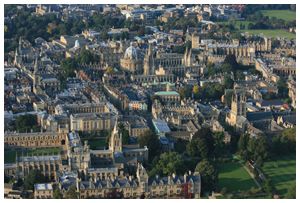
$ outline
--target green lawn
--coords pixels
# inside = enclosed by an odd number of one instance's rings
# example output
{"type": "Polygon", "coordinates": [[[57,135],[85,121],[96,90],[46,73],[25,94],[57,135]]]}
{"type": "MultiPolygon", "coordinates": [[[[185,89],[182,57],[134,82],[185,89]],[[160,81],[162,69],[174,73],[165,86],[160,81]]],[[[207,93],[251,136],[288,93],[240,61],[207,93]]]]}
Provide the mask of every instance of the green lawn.
{"type": "MultiPolygon", "coordinates": [[[[238,21],[234,21],[234,24],[237,29],[240,29],[240,25],[245,25],[246,29],[248,29],[248,25],[251,23],[254,23],[251,21],[242,21],[236,20],[238,21]]],[[[227,25],[231,22],[229,21],[224,21],[220,22],[217,22],[217,24],[227,25]]]]}
{"type": "MultiPolygon", "coordinates": [[[[25,157],[28,153],[29,156],[34,155],[38,156],[41,155],[51,155],[55,154],[56,155],[60,153],[61,149],[58,147],[53,147],[49,148],[41,148],[29,149],[25,149],[23,150],[23,154],[25,157]]],[[[15,160],[16,156],[16,153],[18,153],[18,156],[22,156],[22,151],[21,149],[17,149],[11,150],[13,149],[8,149],[4,151],[4,162],[7,163],[13,163],[17,160],[15,160]]]]}
{"type": "Polygon", "coordinates": [[[261,34],[261,33],[267,37],[275,38],[278,37],[284,37],[289,39],[293,39],[296,38],[296,34],[288,32],[288,31],[280,29],[276,29],[272,30],[241,30],[241,32],[248,32],[248,33],[253,35],[257,35],[261,34]]]}
{"type": "Polygon", "coordinates": [[[277,19],[281,19],[287,21],[291,21],[296,20],[296,12],[289,10],[263,10],[261,11],[264,16],[268,16],[269,18],[276,17],[277,19]]]}
{"type": "Polygon", "coordinates": [[[106,146],[106,138],[95,138],[91,139],[82,139],[82,143],[84,144],[84,141],[87,140],[88,140],[88,143],[91,149],[96,150],[100,149],[104,149],[106,146]]]}
{"type": "Polygon", "coordinates": [[[269,177],[271,178],[272,182],[276,188],[280,195],[284,196],[287,192],[289,187],[296,184],[296,156],[294,155],[289,155],[291,156],[286,156],[278,157],[278,158],[271,161],[265,162],[263,167],[262,169],[265,174],[269,177]]]}
{"type": "Polygon", "coordinates": [[[257,187],[257,186],[254,181],[248,173],[243,167],[240,163],[234,162],[230,162],[226,163],[222,163],[219,167],[219,188],[221,189],[225,187],[226,188],[228,192],[236,192],[249,190],[252,187],[257,187]]]}

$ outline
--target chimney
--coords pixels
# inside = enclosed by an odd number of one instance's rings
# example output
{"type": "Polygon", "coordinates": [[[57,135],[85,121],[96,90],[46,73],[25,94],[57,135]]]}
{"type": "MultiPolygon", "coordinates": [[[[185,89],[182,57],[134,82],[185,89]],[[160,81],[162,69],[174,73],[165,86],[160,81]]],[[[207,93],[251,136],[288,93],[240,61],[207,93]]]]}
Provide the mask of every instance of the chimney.
{"type": "Polygon", "coordinates": [[[185,173],[184,176],[184,183],[188,182],[187,181],[187,173],[185,173]]]}
{"type": "Polygon", "coordinates": [[[168,176],[168,184],[171,184],[171,176],[168,176]]]}

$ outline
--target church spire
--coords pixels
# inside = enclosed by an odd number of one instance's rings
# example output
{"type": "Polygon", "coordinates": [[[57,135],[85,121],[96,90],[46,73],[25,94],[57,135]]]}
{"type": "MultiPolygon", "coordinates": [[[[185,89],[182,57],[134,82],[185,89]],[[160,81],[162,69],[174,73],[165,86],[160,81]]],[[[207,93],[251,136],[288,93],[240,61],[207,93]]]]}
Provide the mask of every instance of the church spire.
{"type": "Polygon", "coordinates": [[[36,55],[34,65],[34,73],[35,75],[38,71],[38,58],[36,55]]]}
{"type": "Polygon", "coordinates": [[[117,116],[115,123],[114,128],[112,132],[109,145],[109,149],[113,151],[114,152],[122,152],[122,134],[119,132],[118,127],[118,118],[117,116]]]}

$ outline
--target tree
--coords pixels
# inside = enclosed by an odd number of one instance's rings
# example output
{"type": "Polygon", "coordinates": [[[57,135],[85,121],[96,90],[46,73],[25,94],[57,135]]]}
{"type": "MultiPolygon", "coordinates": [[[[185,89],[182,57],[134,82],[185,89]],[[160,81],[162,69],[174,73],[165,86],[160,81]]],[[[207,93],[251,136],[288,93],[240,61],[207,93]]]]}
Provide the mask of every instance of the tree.
{"type": "Polygon", "coordinates": [[[278,97],[281,98],[287,98],[288,96],[288,89],[286,81],[283,79],[281,77],[277,83],[278,93],[278,97]]]}
{"type": "Polygon", "coordinates": [[[290,199],[296,199],[296,185],[292,185],[288,190],[287,194],[286,194],[285,198],[290,199]]]}
{"type": "Polygon", "coordinates": [[[81,50],[79,55],[75,57],[77,62],[77,63],[81,64],[85,64],[94,63],[98,61],[97,58],[98,57],[91,52],[91,51],[84,49],[81,50]]]}
{"type": "Polygon", "coordinates": [[[217,133],[213,133],[214,143],[214,156],[217,157],[221,157],[225,155],[226,155],[227,151],[226,153],[226,144],[224,142],[224,132],[215,132],[217,133]]]}
{"type": "Polygon", "coordinates": [[[42,171],[36,170],[30,170],[27,176],[25,176],[24,181],[24,188],[27,190],[33,190],[34,188],[34,184],[39,183],[44,183],[46,182],[46,178],[45,177],[41,172],[42,171]]]}
{"type": "Polygon", "coordinates": [[[122,135],[122,143],[126,145],[127,144],[129,144],[129,140],[130,136],[129,137],[129,132],[125,127],[123,123],[119,123],[119,130],[122,135]]]}
{"type": "Polygon", "coordinates": [[[76,186],[72,185],[73,186],[70,186],[68,190],[65,192],[64,197],[66,199],[78,199],[78,194],[76,186]]]}
{"type": "Polygon", "coordinates": [[[232,89],[233,87],[234,82],[229,75],[226,75],[224,78],[224,83],[225,89],[232,89]]]}
{"type": "Polygon", "coordinates": [[[17,117],[15,122],[16,124],[16,130],[20,132],[30,132],[32,129],[35,132],[40,130],[40,129],[37,125],[37,119],[35,115],[27,114],[26,115],[22,115],[17,117]]]}
{"type": "Polygon", "coordinates": [[[162,153],[156,161],[155,161],[153,169],[151,170],[149,174],[150,176],[159,175],[164,176],[171,175],[174,173],[178,174],[182,174],[185,170],[183,166],[183,159],[181,155],[176,152],[164,152],[166,153],[162,153]]]}
{"type": "Polygon", "coordinates": [[[177,140],[176,141],[176,142],[174,146],[174,150],[179,153],[184,153],[186,150],[187,142],[189,142],[180,138],[177,140]]]}
{"type": "Polygon", "coordinates": [[[261,167],[262,166],[264,161],[267,159],[268,155],[268,145],[266,137],[263,135],[256,138],[252,138],[249,140],[248,147],[250,158],[254,160],[257,166],[261,167]]]}
{"type": "Polygon", "coordinates": [[[141,147],[147,146],[149,150],[149,159],[151,160],[159,153],[160,149],[160,142],[157,135],[155,134],[150,130],[148,130],[142,135],[138,137],[138,142],[141,147]]]}
{"type": "Polygon", "coordinates": [[[197,165],[195,169],[195,171],[199,172],[201,176],[202,187],[203,191],[211,191],[216,189],[217,182],[218,178],[218,173],[216,169],[213,164],[212,164],[207,160],[201,160],[197,165]]]}
{"type": "Polygon", "coordinates": [[[63,72],[62,76],[66,79],[68,77],[74,77],[75,75],[74,71],[77,69],[78,65],[75,59],[70,58],[66,58],[68,59],[63,60],[60,65],[61,69],[63,72]]]}
{"type": "Polygon", "coordinates": [[[194,85],[193,88],[194,99],[195,98],[199,98],[200,94],[200,89],[198,85],[194,85]]]}
{"type": "Polygon", "coordinates": [[[247,147],[249,140],[249,134],[243,134],[245,135],[241,135],[238,142],[238,151],[241,156],[243,160],[247,160],[248,158],[248,154],[247,147]]]}
{"type": "Polygon", "coordinates": [[[187,146],[187,151],[190,156],[196,156],[201,158],[202,159],[208,159],[208,157],[212,155],[214,151],[214,138],[213,138],[211,130],[208,128],[201,128],[193,137],[191,141],[187,146]]]}
{"type": "Polygon", "coordinates": [[[56,199],[62,199],[63,197],[62,193],[60,192],[59,188],[55,188],[53,191],[53,198],[56,199]]]}

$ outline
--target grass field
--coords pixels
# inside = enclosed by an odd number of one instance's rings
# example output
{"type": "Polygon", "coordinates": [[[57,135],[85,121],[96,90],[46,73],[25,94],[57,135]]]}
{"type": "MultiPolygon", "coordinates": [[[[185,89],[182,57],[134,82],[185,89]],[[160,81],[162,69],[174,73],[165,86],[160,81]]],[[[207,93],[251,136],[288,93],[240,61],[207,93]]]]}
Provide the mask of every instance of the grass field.
{"type": "Polygon", "coordinates": [[[86,141],[87,140],[90,147],[90,148],[94,150],[103,149],[106,147],[106,138],[100,137],[96,138],[92,138],[88,139],[82,138],[81,139],[83,145],[85,140],[86,141]]]}
{"type": "Polygon", "coordinates": [[[271,178],[272,182],[276,188],[280,195],[284,196],[287,192],[289,187],[290,187],[295,184],[296,184],[296,156],[294,155],[289,155],[291,156],[287,156],[279,157],[278,158],[271,161],[265,162],[263,167],[262,169],[265,174],[269,177],[271,178]]]}
{"type": "MultiPolygon", "coordinates": [[[[245,28],[248,29],[248,25],[251,23],[254,23],[251,21],[240,21],[236,20],[238,21],[234,21],[234,24],[237,29],[240,29],[240,25],[245,25],[245,28]]],[[[224,21],[220,22],[217,22],[217,24],[227,25],[231,22],[229,21],[224,21]]]]}
{"type": "Polygon", "coordinates": [[[236,192],[249,190],[252,187],[257,187],[257,186],[254,181],[240,163],[232,162],[227,162],[229,163],[224,163],[221,165],[219,165],[219,188],[226,188],[228,192],[236,192]]]}
{"type": "MultiPolygon", "coordinates": [[[[28,149],[23,151],[24,156],[26,156],[28,154],[29,156],[34,155],[36,156],[41,155],[46,155],[50,154],[51,155],[55,154],[59,154],[61,150],[59,147],[55,147],[51,148],[44,148],[28,149]]],[[[20,156],[22,155],[22,151],[20,149],[18,150],[5,150],[4,153],[4,162],[7,163],[13,163],[15,162],[16,154],[17,152],[19,157],[20,156]]]]}
{"type": "Polygon", "coordinates": [[[264,16],[268,16],[269,18],[276,17],[277,19],[281,19],[287,21],[291,21],[296,20],[296,12],[289,10],[263,10],[261,11],[264,16]]]}
{"type": "Polygon", "coordinates": [[[282,37],[290,39],[292,39],[296,38],[296,34],[288,32],[289,31],[278,29],[274,29],[276,30],[241,30],[241,32],[248,32],[248,33],[253,35],[257,35],[261,34],[261,33],[267,37],[275,38],[278,37],[282,37]]]}

